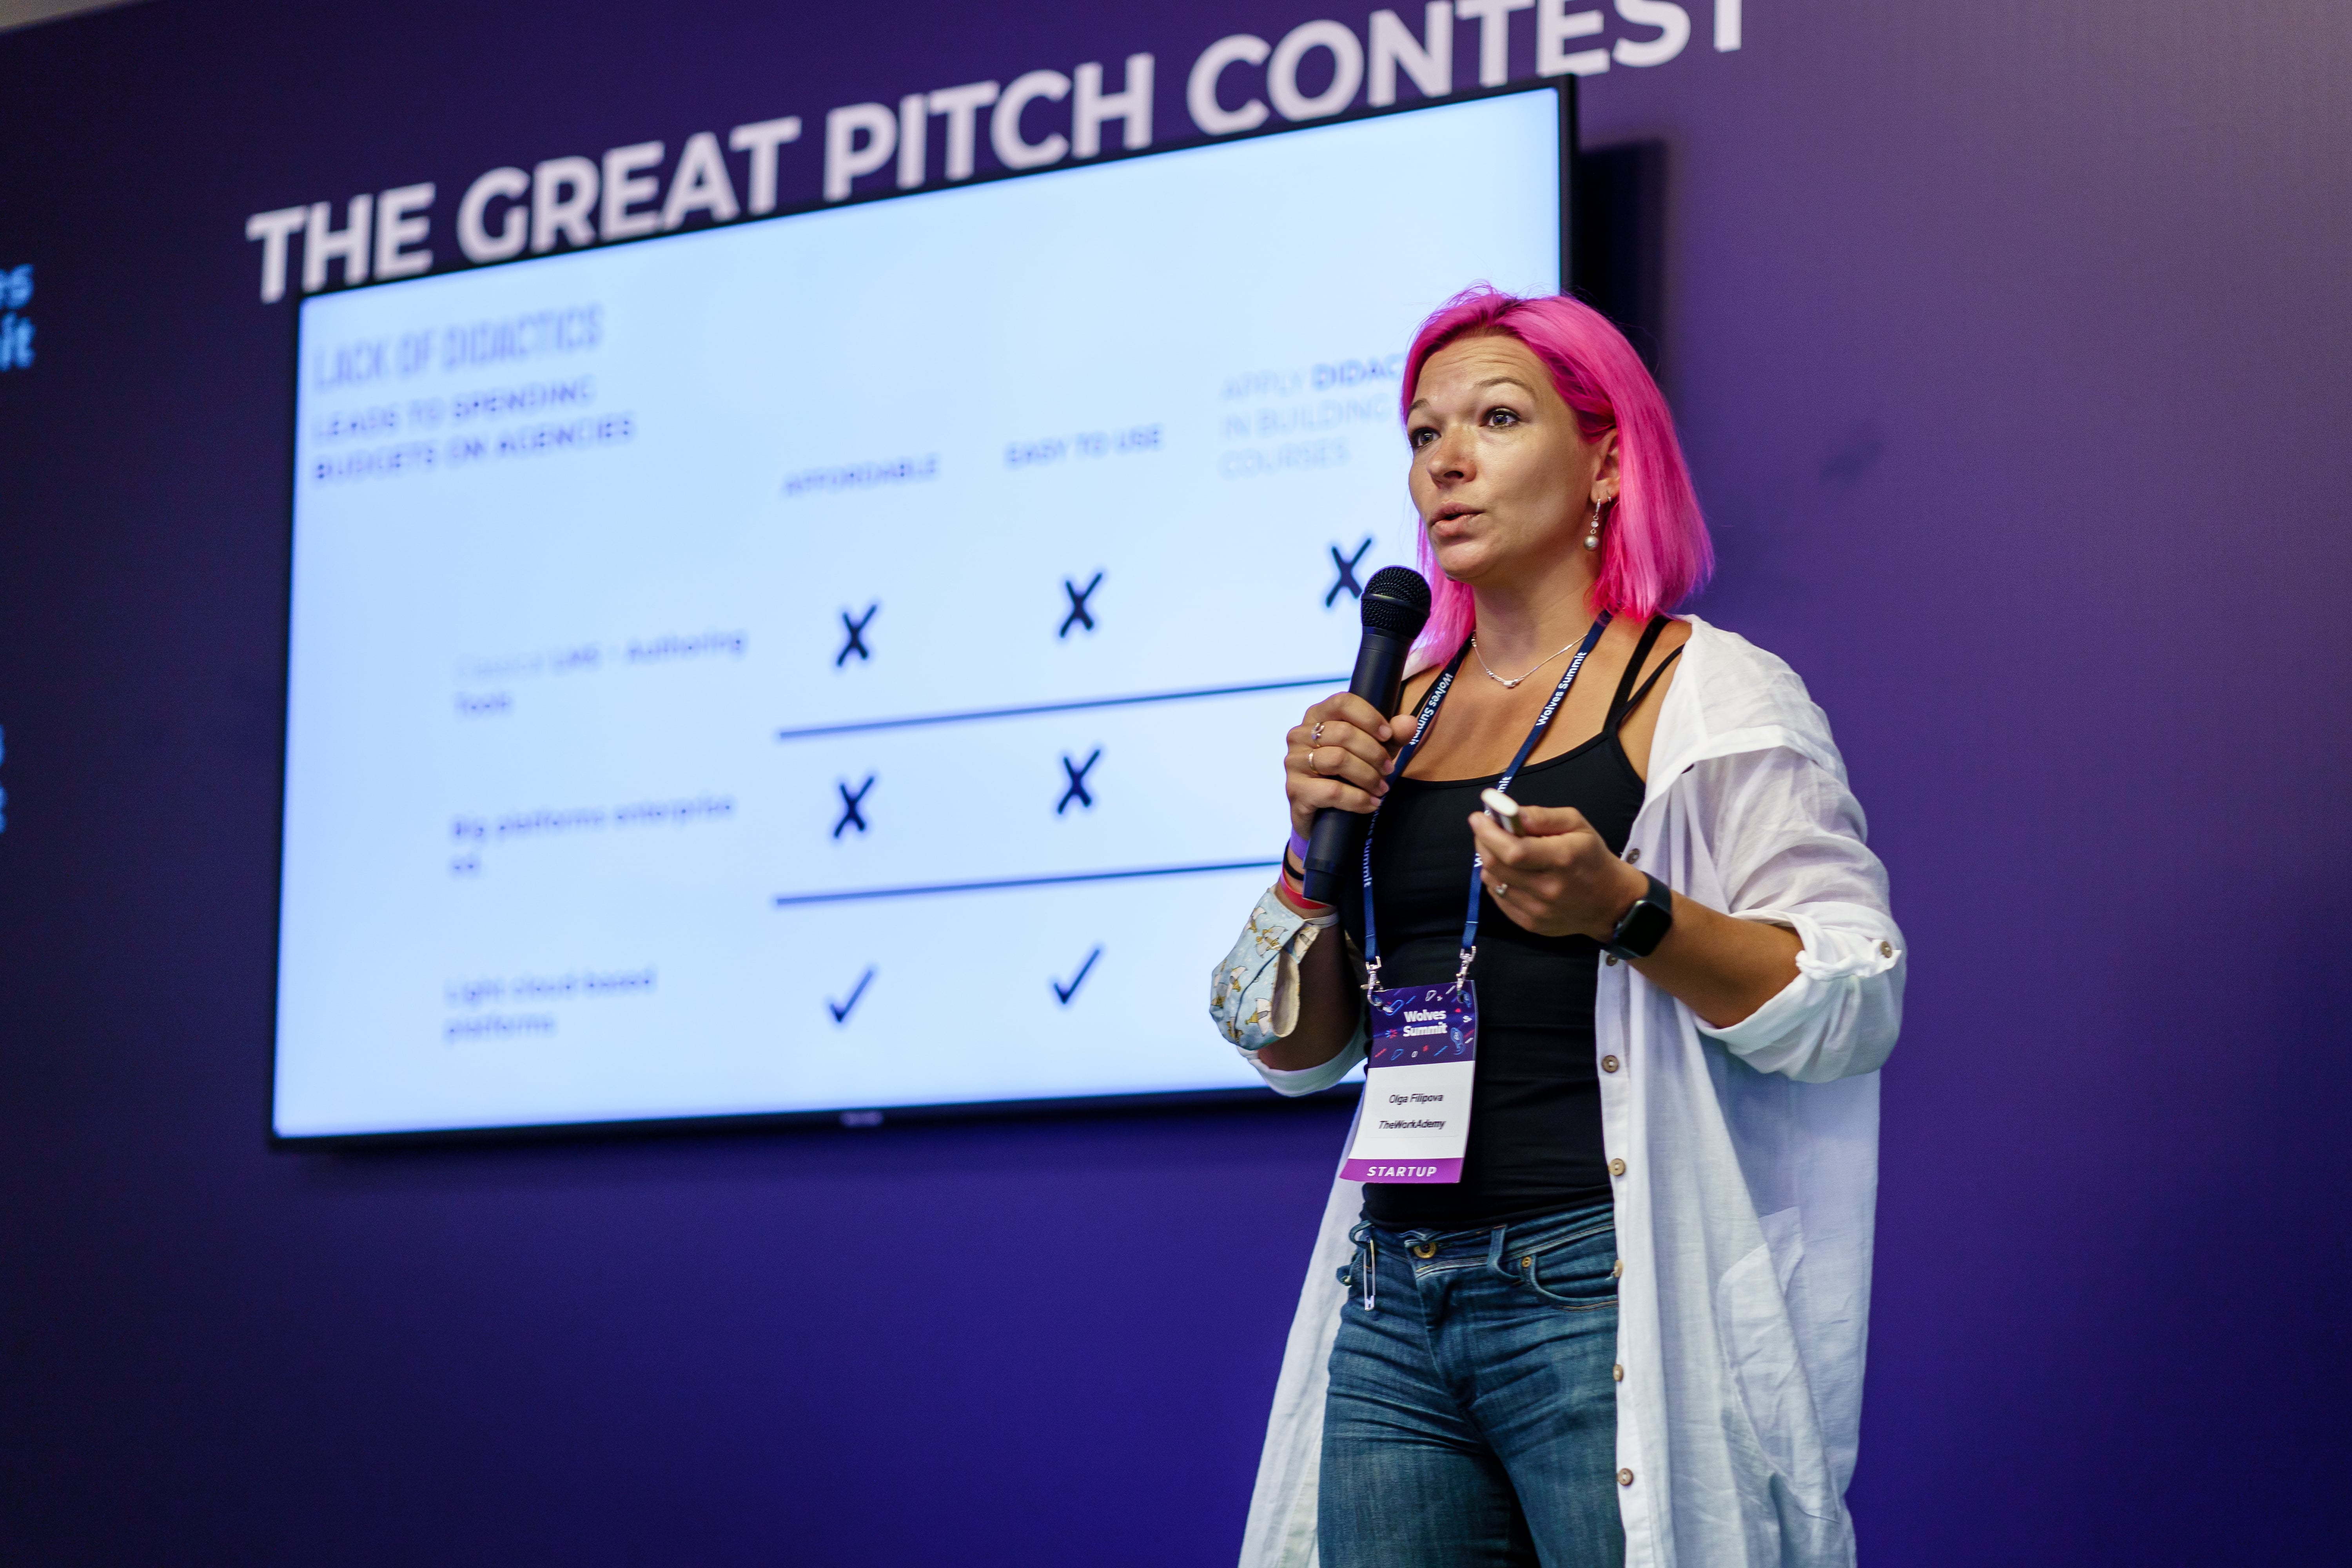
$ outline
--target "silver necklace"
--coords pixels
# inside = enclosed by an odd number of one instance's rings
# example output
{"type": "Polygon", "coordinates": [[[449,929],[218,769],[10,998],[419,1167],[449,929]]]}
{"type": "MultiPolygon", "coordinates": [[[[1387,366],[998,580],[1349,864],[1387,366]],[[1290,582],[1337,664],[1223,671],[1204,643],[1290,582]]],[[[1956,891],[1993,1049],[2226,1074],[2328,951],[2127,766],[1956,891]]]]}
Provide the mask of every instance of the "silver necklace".
{"type": "Polygon", "coordinates": [[[1574,648],[1582,640],[1581,637],[1547,657],[1518,678],[1506,679],[1496,674],[1477,651],[1475,635],[1470,639],[1470,646],[1486,676],[1507,689],[1515,689],[1561,654],[1574,648]]]}

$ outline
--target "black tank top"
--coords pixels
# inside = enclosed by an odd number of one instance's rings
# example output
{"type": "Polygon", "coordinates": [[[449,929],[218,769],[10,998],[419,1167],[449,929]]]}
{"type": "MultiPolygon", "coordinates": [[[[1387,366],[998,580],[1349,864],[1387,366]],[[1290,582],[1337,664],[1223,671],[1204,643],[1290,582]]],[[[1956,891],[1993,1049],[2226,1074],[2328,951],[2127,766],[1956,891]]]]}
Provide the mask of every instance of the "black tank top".
{"type": "MultiPolygon", "coordinates": [[[[1547,938],[1526,931],[1484,895],[1474,968],[1479,1026],[1471,1121],[1461,1183],[1442,1184],[1367,1183],[1363,1217],[1399,1229],[1469,1229],[1532,1217],[1605,1196],[1609,1189],[1599,1100],[1594,1017],[1599,946],[1586,936],[1547,938]]],[[[1475,847],[1466,820],[1499,775],[1463,780],[1395,780],[1380,813],[1372,863],[1386,986],[1449,982],[1458,968],[1464,903],[1475,847]]],[[[1623,716],[1644,699],[1674,654],[1635,691],[1633,683],[1667,622],[1660,616],[1648,625],[1612,700],[1601,732],[1564,754],[1522,769],[1510,793],[1524,805],[1579,809],[1613,851],[1622,853],[1645,790],[1618,737],[1623,716]]],[[[1360,949],[1362,940],[1360,876],[1345,880],[1339,905],[1341,925],[1360,949]]]]}

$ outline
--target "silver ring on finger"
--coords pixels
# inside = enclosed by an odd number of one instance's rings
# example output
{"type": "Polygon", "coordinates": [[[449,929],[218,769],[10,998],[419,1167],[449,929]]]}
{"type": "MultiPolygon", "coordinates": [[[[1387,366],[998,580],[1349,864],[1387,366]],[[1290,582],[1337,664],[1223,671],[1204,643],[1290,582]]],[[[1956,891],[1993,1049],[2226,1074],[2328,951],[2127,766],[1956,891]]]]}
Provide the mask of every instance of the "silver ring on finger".
{"type": "Polygon", "coordinates": [[[1318,720],[1314,725],[1310,732],[1310,747],[1319,747],[1321,734],[1327,721],[1318,720]]]}
{"type": "Polygon", "coordinates": [[[1493,894],[1498,902],[1508,896],[1509,889],[1507,884],[1496,883],[1493,894]]]}

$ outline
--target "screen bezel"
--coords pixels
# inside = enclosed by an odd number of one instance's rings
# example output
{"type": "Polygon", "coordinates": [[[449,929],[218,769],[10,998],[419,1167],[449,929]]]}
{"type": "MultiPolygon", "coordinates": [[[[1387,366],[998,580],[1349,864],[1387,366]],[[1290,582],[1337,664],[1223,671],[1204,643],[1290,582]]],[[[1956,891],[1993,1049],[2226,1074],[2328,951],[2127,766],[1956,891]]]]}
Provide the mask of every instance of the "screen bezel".
{"type": "MultiPolygon", "coordinates": [[[[782,1110],[523,1122],[463,1127],[289,1134],[277,1128],[288,766],[289,763],[296,489],[289,484],[285,509],[285,597],[281,605],[278,826],[271,941],[270,1071],[265,1114],[268,1144],[273,1149],[301,1151],[436,1143],[626,1138],[825,1128],[872,1129],[894,1122],[1013,1119],[1263,1107],[1272,1109],[1353,1102],[1361,1084],[1348,1081],[1311,1095],[1287,1098],[1249,1087],[848,1109],[782,1110]]],[[[949,184],[854,194],[839,201],[803,203],[754,217],[475,265],[436,269],[415,278],[373,280],[304,297],[297,310],[289,352],[289,451],[298,446],[302,326],[312,302],[359,289],[393,289],[455,273],[524,266],[585,250],[651,244],[877,202],[908,199],[1008,180],[1040,179],[1113,163],[1536,92],[1555,93],[1559,191],[1557,271],[1563,292],[1572,291],[1578,123],[1578,78],[1568,76],[1533,84],[1511,84],[1213,137],[1200,137],[1032,170],[995,170],[949,184]]]]}

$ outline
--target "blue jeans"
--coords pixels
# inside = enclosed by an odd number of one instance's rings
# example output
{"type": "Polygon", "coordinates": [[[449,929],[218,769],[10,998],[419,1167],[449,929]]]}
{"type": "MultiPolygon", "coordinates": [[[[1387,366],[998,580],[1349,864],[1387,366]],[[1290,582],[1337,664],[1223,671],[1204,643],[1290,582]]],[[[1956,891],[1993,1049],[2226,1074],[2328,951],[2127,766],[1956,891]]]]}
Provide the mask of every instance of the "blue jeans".
{"type": "Polygon", "coordinates": [[[1616,1256],[1612,1205],[1603,1202],[1491,1230],[1400,1233],[1360,1224],[1355,1258],[1340,1277],[1350,1289],[1330,1357],[1318,1505],[1319,1560],[1325,1568],[1619,1568],[1625,1555],[1615,1479],[1616,1256]]]}

